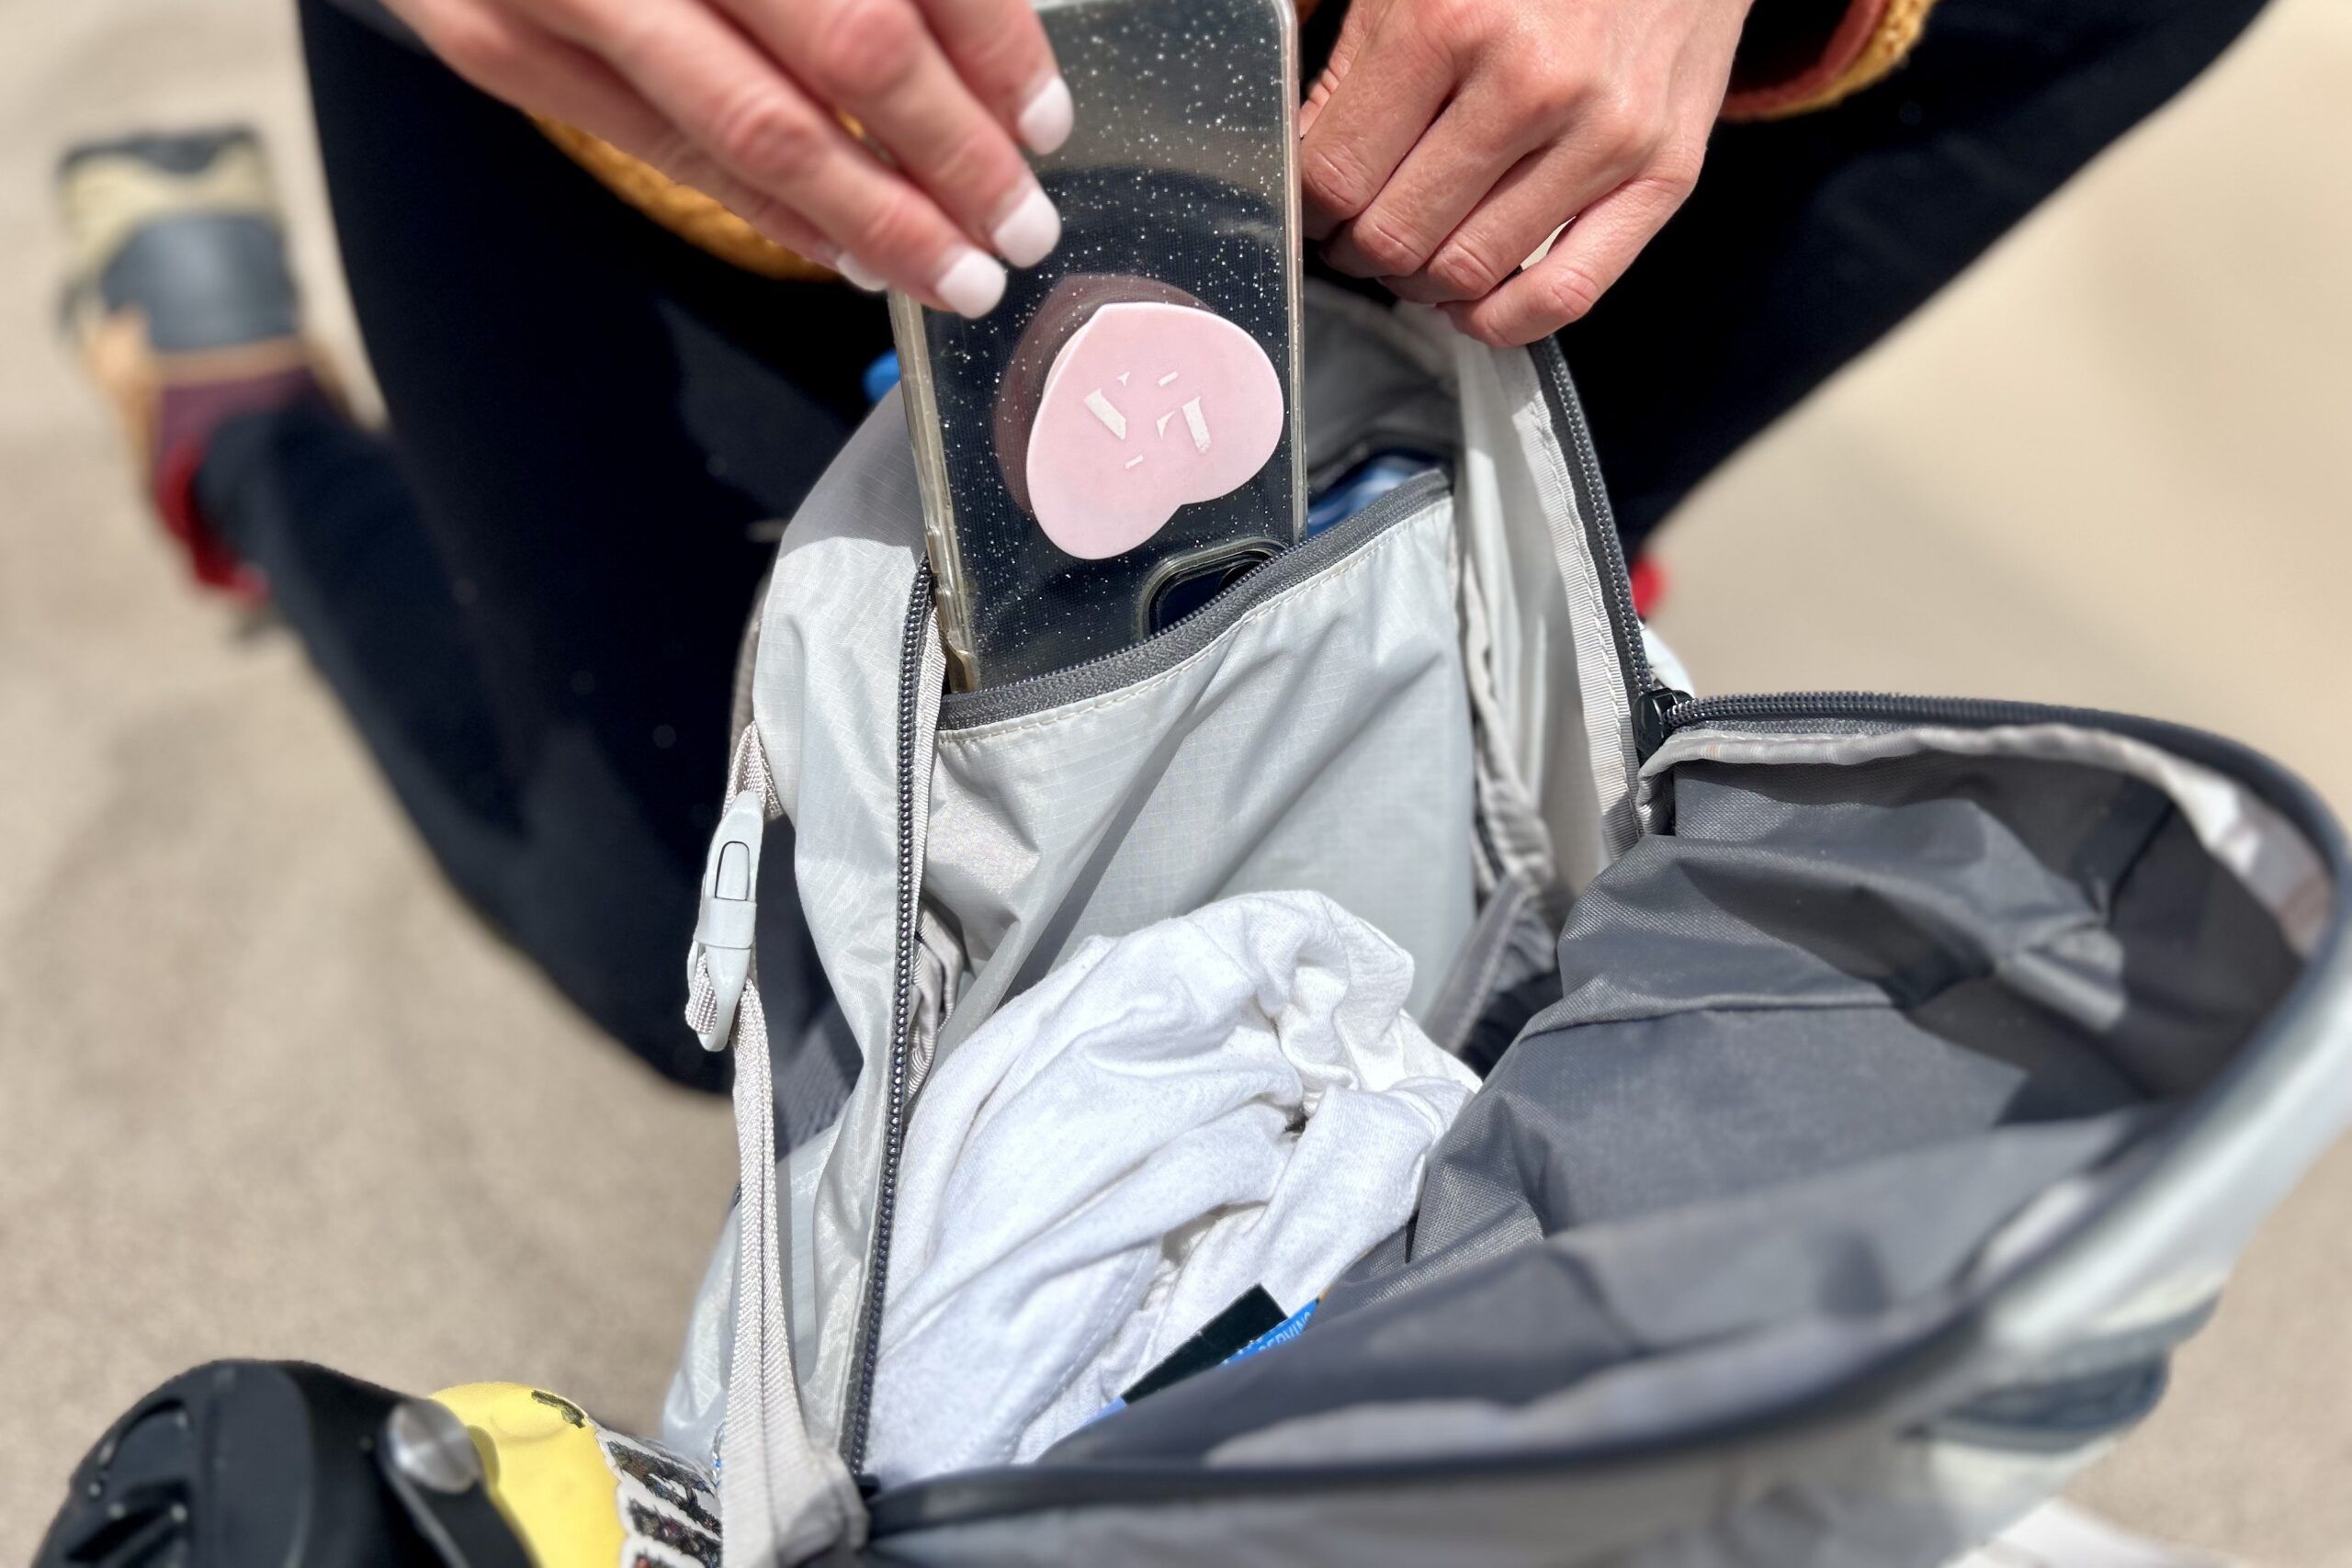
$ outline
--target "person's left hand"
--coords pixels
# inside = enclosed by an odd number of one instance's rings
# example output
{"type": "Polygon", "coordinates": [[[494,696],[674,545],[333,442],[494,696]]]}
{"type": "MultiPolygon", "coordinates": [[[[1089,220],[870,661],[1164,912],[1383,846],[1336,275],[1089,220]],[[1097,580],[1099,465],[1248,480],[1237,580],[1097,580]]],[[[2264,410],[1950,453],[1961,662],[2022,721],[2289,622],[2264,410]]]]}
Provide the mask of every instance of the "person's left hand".
{"type": "Polygon", "coordinates": [[[1401,298],[1440,306],[1468,334],[1497,346],[1528,344],[1584,315],[1690,193],[1722,100],[1749,0],[1354,0],[1331,59],[1302,109],[1301,165],[1307,231],[1338,271],[1383,280],[1401,298]],[[1521,264],[1572,218],[1544,259],[1520,272],[1521,264]]]}

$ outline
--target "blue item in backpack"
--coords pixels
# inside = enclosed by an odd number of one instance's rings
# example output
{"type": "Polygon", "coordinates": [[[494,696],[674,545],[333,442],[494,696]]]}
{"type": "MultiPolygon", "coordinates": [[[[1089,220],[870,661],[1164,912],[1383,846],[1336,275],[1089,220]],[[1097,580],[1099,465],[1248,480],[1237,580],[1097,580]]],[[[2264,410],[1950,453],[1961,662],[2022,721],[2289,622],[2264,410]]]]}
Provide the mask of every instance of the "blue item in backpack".
{"type": "Polygon", "coordinates": [[[1306,535],[1311,538],[1361,511],[1372,502],[1413,477],[1441,466],[1438,457],[1404,448],[1375,453],[1310,499],[1306,535]]]}
{"type": "Polygon", "coordinates": [[[877,403],[899,382],[901,374],[899,358],[895,351],[886,351],[867,367],[862,375],[861,383],[864,393],[871,403],[877,403]]]}

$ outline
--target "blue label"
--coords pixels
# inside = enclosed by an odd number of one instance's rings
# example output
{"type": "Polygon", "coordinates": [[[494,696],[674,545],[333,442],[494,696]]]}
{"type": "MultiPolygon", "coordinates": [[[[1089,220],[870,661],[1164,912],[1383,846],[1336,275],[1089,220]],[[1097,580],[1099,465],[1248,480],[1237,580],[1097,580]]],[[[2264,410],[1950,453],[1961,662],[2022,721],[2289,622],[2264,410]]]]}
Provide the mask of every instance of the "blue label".
{"type": "MultiPolygon", "coordinates": [[[[1219,1366],[1227,1366],[1297,1337],[1308,1325],[1319,1304],[1319,1300],[1313,1300],[1292,1315],[1232,1353],[1219,1366]]],[[[1124,1398],[1115,1398],[1085,1423],[1090,1425],[1127,1407],[1128,1402],[1124,1398]]]]}
{"type": "Polygon", "coordinates": [[[1233,1353],[1222,1365],[1229,1365],[1295,1338],[1301,1334],[1315,1314],[1320,1300],[1312,1300],[1304,1307],[1279,1325],[1233,1353]]]}

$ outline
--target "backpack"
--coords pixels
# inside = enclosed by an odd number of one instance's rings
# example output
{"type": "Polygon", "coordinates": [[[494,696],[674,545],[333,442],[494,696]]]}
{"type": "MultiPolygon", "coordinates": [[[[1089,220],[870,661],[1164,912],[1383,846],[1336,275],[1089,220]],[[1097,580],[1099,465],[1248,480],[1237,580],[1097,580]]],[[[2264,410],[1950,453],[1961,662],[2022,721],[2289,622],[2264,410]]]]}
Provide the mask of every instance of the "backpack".
{"type": "Polygon", "coordinates": [[[741,1191],[700,1298],[664,1421],[671,1446],[718,1462],[728,1563],[796,1562],[831,1552],[902,1562],[1940,1563],[2055,1493],[2161,1397],[2168,1352],[2200,1325],[2252,1229],[2352,1114],[2341,832],[2311,790],[2260,755],[2173,724],[2046,705],[1847,694],[1690,698],[1655,673],[1575,389],[1557,344],[1489,352],[1421,312],[1312,286],[1306,303],[1306,463],[1317,483],[1385,447],[1440,453],[1442,464],[1251,573],[1140,646],[1055,674],[964,694],[945,693],[913,461],[896,398],[876,408],[787,527],[747,651],[741,731],[690,960],[695,1029],[735,1055],[741,1191]],[[1417,1219],[1333,1286],[1310,1332],[1131,1404],[1027,1463],[876,1489],[860,1483],[901,1148],[928,1071],[1086,937],[1124,933],[1237,892],[1320,892],[1383,931],[1415,959],[1414,1016],[1486,1079],[1429,1161],[1417,1219]],[[772,951],[756,918],[764,850],[771,900],[797,896],[807,939],[772,951]],[[809,1062],[835,1064],[832,1093],[808,1091],[809,1062]]]}

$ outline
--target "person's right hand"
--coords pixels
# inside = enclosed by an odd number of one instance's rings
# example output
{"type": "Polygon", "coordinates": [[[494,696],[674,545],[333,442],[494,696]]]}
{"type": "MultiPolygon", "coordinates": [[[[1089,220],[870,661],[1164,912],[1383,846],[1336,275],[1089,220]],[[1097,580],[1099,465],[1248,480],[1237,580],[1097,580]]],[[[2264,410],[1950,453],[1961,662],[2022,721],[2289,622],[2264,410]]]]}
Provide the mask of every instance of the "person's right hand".
{"type": "Polygon", "coordinates": [[[386,0],[457,72],[498,97],[586,130],[723,203],[772,239],[872,288],[885,283],[967,317],[986,314],[1002,296],[1006,273],[986,248],[1019,266],[1035,264],[1059,242],[1060,219],[1021,155],[1014,136],[1040,153],[1057,148],[1071,129],[1072,101],[1029,0],[386,0]],[[840,120],[852,118],[888,160],[861,143],[840,120]]]}

